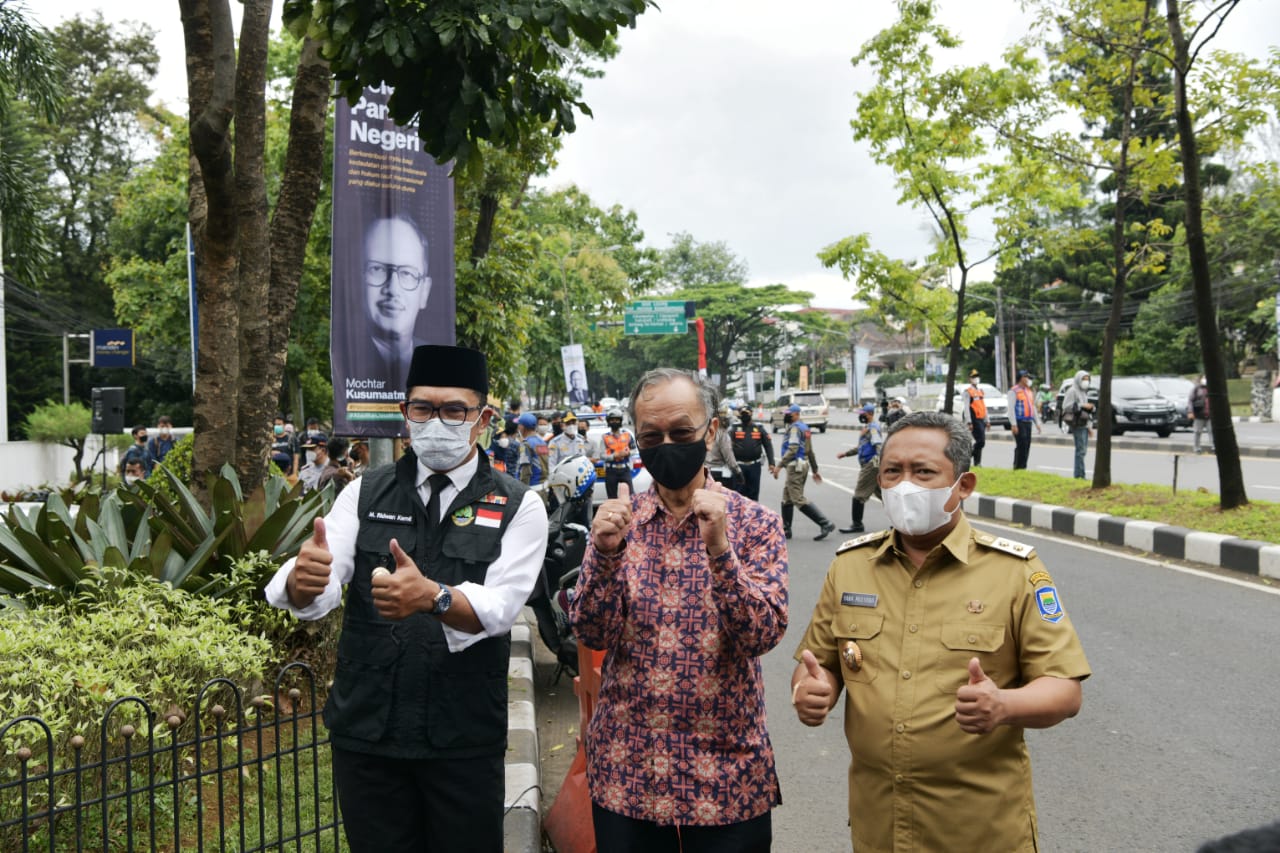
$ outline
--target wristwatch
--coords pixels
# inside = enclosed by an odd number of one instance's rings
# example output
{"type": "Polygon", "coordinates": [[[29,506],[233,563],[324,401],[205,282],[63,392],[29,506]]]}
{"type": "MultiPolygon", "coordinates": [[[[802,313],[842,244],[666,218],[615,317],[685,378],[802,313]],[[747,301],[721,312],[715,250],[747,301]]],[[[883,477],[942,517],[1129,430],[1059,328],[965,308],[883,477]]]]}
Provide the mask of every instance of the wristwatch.
{"type": "Polygon", "coordinates": [[[448,611],[452,604],[452,593],[449,587],[441,584],[438,592],[434,598],[432,609],[428,612],[437,616],[441,616],[448,611]]]}

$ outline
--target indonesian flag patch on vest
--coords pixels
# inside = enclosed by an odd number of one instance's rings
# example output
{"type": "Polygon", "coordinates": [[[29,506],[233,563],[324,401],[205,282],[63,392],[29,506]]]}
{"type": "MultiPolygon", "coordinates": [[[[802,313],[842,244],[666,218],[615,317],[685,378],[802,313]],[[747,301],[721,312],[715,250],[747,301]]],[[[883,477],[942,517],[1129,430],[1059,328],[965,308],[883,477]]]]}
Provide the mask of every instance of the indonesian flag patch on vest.
{"type": "Polygon", "coordinates": [[[501,526],[502,514],[501,510],[495,510],[482,507],[476,510],[476,514],[475,523],[479,526],[497,528],[501,526]]]}

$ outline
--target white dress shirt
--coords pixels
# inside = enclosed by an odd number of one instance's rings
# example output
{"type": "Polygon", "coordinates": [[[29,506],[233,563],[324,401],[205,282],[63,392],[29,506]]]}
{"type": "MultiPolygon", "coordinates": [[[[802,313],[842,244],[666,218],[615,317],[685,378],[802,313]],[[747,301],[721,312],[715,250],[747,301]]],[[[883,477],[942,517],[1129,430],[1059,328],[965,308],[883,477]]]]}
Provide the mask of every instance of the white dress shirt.
{"type": "MultiPolygon", "coordinates": [[[[450,588],[466,597],[482,626],[481,633],[471,634],[442,624],[450,652],[458,652],[484,638],[509,632],[539,577],[547,541],[547,517],[544,502],[531,490],[524,497],[514,517],[502,535],[500,555],[487,568],[483,585],[468,581],[450,588]]],[[[338,496],[331,510],[324,520],[326,541],[333,557],[329,582],[323,592],[307,607],[295,608],[289,600],[285,584],[296,560],[292,557],[279,569],[265,588],[266,599],[274,606],[291,612],[301,620],[317,620],[341,605],[343,587],[353,577],[356,540],[359,527],[358,509],[361,478],[348,485],[338,496]]],[[[468,461],[446,473],[450,481],[441,494],[440,507],[442,517],[459,491],[471,481],[478,467],[478,452],[468,461]]],[[[426,479],[435,472],[419,462],[417,472],[417,488],[424,507],[429,500],[431,488],[426,479]]]]}

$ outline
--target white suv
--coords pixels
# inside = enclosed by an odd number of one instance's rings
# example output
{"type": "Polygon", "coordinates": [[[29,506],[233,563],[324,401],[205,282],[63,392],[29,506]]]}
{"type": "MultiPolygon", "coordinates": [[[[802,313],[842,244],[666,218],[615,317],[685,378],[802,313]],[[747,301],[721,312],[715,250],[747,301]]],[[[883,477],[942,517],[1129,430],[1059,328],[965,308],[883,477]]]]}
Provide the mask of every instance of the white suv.
{"type": "Polygon", "coordinates": [[[771,417],[771,424],[773,432],[779,432],[784,424],[783,418],[790,405],[796,404],[801,407],[800,419],[810,427],[817,430],[821,433],[825,433],[828,424],[829,406],[825,396],[819,391],[810,390],[806,391],[793,391],[780,395],[774,405],[771,417]]]}

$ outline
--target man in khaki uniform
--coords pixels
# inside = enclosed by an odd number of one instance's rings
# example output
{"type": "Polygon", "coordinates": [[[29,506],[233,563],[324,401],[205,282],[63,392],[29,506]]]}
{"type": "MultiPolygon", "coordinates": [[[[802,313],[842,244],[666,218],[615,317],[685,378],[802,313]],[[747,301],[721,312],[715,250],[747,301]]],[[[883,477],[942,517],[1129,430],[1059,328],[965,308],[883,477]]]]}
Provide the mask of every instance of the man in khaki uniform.
{"type": "Polygon", "coordinates": [[[772,475],[776,480],[779,470],[786,469],[781,513],[784,527],[784,534],[787,539],[792,538],[792,525],[795,508],[799,507],[801,513],[820,526],[820,533],[813,538],[819,542],[837,528],[814,503],[809,502],[804,493],[805,483],[811,468],[814,481],[820,484],[823,480],[812,448],[810,427],[801,420],[801,407],[793,403],[784,414],[784,423],[787,428],[786,435],[782,444],[778,464],[770,469],[772,475]]]}
{"type": "Polygon", "coordinates": [[[966,426],[943,413],[921,412],[903,417],[886,432],[879,476],[891,529],[851,539],[840,546],[796,657],[800,661],[792,677],[793,703],[802,723],[820,726],[845,688],[844,728],[850,749],[849,810],[853,847],[859,853],[898,851],[1035,851],[1037,842],[1035,806],[1023,728],[1047,728],[1078,713],[1089,666],[1051,578],[1032,548],[971,529],[959,506],[978,482],[968,468],[972,441],[966,426]]]}

